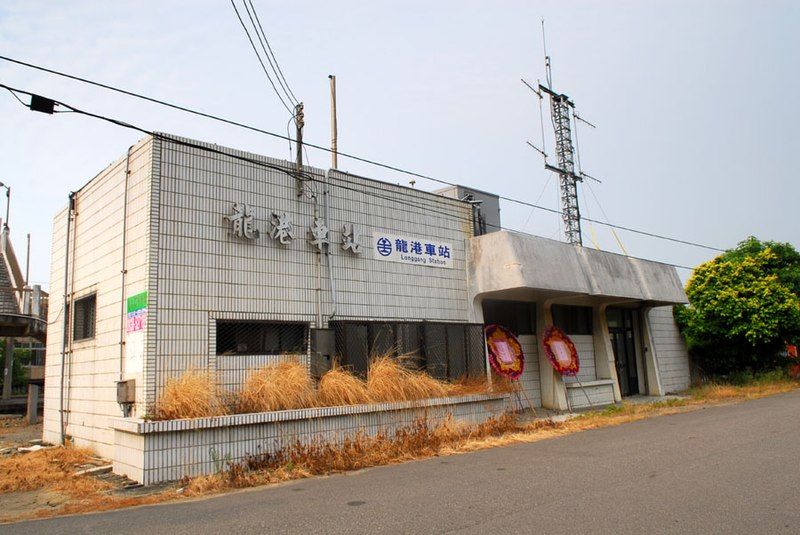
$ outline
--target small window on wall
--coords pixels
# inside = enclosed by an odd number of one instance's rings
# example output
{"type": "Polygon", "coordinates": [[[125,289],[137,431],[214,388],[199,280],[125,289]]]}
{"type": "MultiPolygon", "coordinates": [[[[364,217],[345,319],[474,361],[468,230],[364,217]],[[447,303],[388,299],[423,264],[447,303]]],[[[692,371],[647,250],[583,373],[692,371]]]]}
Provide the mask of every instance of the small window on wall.
{"type": "Polygon", "coordinates": [[[530,335],[535,334],[535,325],[536,321],[535,310],[535,303],[517,301],[495,300],[483,300],[484,324],[498,324],[510,330],[516,335],[530,335]]]}
{"type": "Polygon", "coordinates": [[[306,354],[308,346],[308,325],[304,323],[227,321],[216,321],[216,355],[269,355],[292,354],[306,354]]]}
{"type": "Polygon", "coordinates": [[[96,310],[96,293],[74,301],[73,326],[73,340],[77,341],[94,338],[95,334],[96,310]]]}
{"type": "Polygon", "coordinates": [[[559,305],[552,305],[553,323],[564,331],[567,335],[593,335],[592,308],[590,307],[559,305]]]}

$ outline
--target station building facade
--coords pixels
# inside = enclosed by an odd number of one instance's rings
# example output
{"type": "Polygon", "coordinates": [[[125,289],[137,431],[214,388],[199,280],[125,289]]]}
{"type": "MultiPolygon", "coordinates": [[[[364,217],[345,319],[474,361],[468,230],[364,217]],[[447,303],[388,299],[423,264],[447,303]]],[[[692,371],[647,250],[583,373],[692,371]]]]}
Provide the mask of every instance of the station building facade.
{"type": "Polygon", "coordinates": [[[194,368],[213,372],[224,389],[238,389],[250,370],[288,358],[299,359],[318,377],[336,361],[364,374],[370,356],[384,353],[409,354],[430,374],[443,379],[487,375],[483,323],[499,322],[518,334],[527,355],[522,385],[532,405],[563,409],[611,403],[633,394],[660,395],[689,387],[689,359],[669,307],[686,299],[674,267],[501,230],[497,196],[460,187],[432,193],[332,170],[304,167],[299,174],[293,163],[159,133],[143,139],[74,194],[54,220],[51,277],[50,298],[43,438],[56,444],[66,439],[111,458],[120,457],[120,419],[143,422],[169,379],[194,368]],[[538,346],[545,326],[556,323],[576,342],[581,360],[580,385],[555,374],[538,346]]]}

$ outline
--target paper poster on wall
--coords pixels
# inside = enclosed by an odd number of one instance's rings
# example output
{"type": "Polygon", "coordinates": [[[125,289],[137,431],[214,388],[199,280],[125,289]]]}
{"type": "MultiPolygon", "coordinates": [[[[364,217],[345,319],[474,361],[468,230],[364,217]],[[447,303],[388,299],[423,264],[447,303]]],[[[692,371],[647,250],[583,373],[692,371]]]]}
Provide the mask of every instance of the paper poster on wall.
{"type": "Polygon", "coordinates": [[[145,329],[147,322],[147,292],[142,292],[128,298],[126,302],[126,351],[125,372],[128,374],[134,374],[143,372],[143,365],[145,334],[145,329]]]}

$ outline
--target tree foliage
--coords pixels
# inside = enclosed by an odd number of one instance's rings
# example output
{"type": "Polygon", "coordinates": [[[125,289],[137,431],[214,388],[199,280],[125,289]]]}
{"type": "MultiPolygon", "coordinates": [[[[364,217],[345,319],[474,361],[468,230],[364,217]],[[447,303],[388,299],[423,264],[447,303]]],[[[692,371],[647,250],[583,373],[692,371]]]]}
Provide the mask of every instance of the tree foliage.
{"type": "Polygon", "coordinates": [[[689,281],[686,290],[689,306],[675,308],[675,316],[687,340],[690,351],[697,364],[707,373],[722,374],[746,370],[756,371],[773,368],[781,364],[780,353],[787,342],[795,342],[800,336],[800,254],[790,244],[760,241],[751,236],[735,248],[698,267],[689,281]]]}

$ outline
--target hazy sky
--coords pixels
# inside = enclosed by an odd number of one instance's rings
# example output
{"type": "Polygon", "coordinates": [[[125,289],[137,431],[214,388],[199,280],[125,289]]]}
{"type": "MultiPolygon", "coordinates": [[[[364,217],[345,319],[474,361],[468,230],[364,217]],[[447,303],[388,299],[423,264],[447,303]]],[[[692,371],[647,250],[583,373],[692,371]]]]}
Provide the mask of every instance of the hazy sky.
{"type": "MultiPolygon", "coordinates": [[[[324,146],[329,143],[329,73],[338,76],[339,149],[447,180],[558,208],[557,184],[525,141],[541,142],[537,99],[519,80],[543,78],[540,18],[545,17],[555,88],[572,96],[581,114],[599,127],[578,130],[583,169],[604,182],[581,190],[582,213],[594,219],[605,219],[593,193],[613,223],[727,248],[749,235],[800,244],[798,165],[794,157],[800,153],[800,73],[800,5],[796,2],[429,2],[318,2],[253,0],[293,92],[306,104],[306,139],[324,146]]],[[[44,2],[5,0],[0,6],[0,53],[283,133],[290,117],[270,88],[228,1],[44,2]]],[[[25,233],[33,234],[31,281],[48,283],[52,218],[68,196],[126,150],[141,134],[73,114],[49,116],[27,111],[6,91],[0,95],[0,180],[13,187],[10,224],[18,256],[24,257],[25,233]]],[[[288,143],[0,61],[0,81],[144,127],[277,157],[288,157],[288,143]]],[[[713,256],[712,252],[621,232],[620,237],[631,255],[692,266],[713,256]]],[[[502,225],[549,237],[558,236],[558,216],[503,202],[502,225]]],[[[340,169],[405,184],[410,177],[340,158],[340,169]]],[[[585,245],[620,251],[606,227],[584,225],[585,245]]],[[[327,153],[309,151],[311,165],[326,167],[330,161],[327,153]]],[[[417,187],[434,190],[438,185],[418,179],[417,187]]]]}

